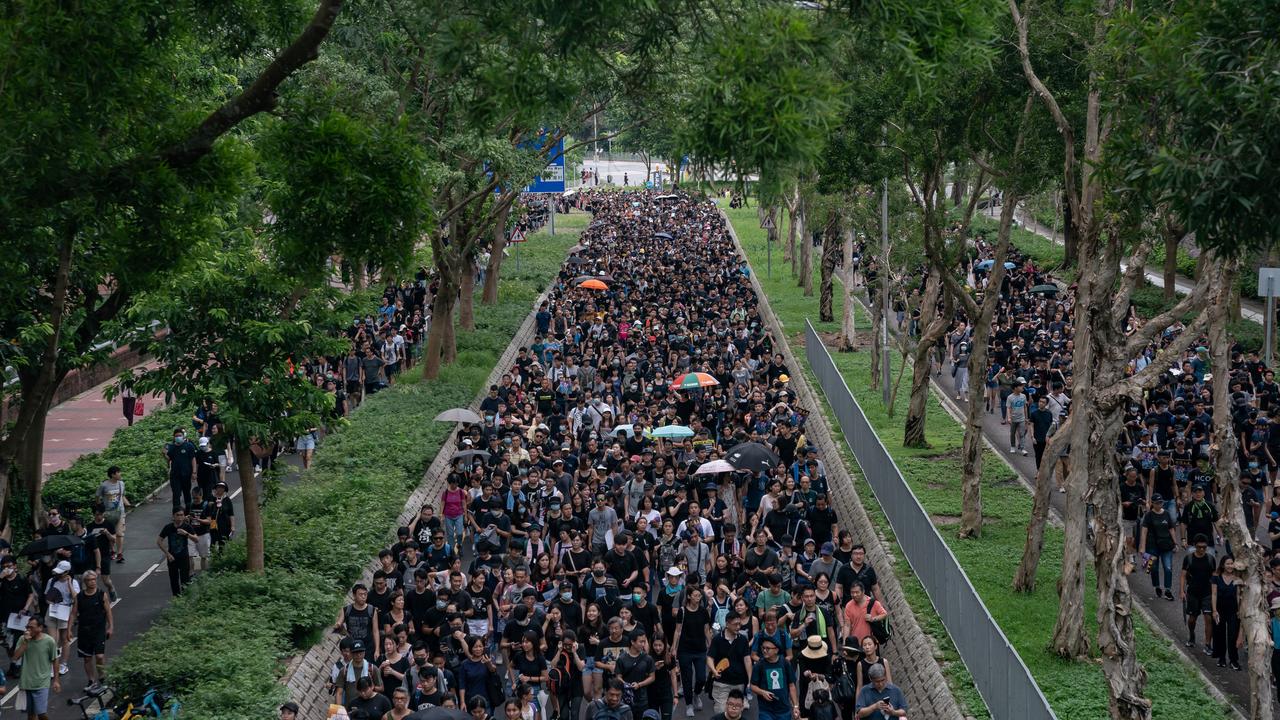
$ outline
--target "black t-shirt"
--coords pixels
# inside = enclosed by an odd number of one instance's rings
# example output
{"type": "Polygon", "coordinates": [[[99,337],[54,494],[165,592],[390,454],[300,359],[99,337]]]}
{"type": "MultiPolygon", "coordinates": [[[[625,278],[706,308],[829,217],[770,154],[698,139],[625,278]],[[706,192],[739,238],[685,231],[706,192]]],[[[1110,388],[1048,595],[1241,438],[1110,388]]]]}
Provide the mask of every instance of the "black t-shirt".
{"type": "Polygon", "coordinates": [[[1183,559],[1182,568],[1187,574],[1187,592],[1190,597],[1208,597],[1211,593],[1211,586],[1215,565],[1213,557],[1207,554],[1201,558],[1192,553],[1188,553],[1183,559]]]}
{"type": "Polygon", "coordinates": [[[166,454],[170,460],[170,477],[190,478],[193,468],[192,462],[196,455],[196,448],[190,441],[184,440],[180,442],[175,441],[166,446],[166,454]]]}
{"type": "Polygon", "coordinates": [[[361,709],[371,718],[381,719],[384,715],[392,710],[392,704],[384,695],[376,693],[368,699],[358,697],[350,702],[347,706],[349,710],[361,709]]]}
{"type": "Polygon", "coordinates": [[[616,548],[604,554],[604,561],[610,573],[618,582],[621,588],[632,573],[639,569],[639,565],[631,551],[626,551],[620,556],[616,548]]]}
{"type": "MultiPolygon", "coordinates": [[[[513,661],[513,666],[518,674],[527,676],[531,678],[537,678],[546,672],[547,668],[547,661],[535,647],[534,656],[531,660],[522,651],[515,654],[513,661]]],[[[537,679],[530,682],[539,682],[537,679]]]]}
{"type": "MultiPolygon", "coordinates": [[[[172,522],[165,525],[158,536],[167,540],[167,546],[169,553],[175,557],[176,561],[185,561],[188,557],[188,538],[184,535],[180,535],[177,528],[172,522]]],[[[190,526],[183,524],[182,529],[187,531],[191,530],[190,526]]]]}
{"type": "Polygon", "coordinates": [[[1143,527],[1148,528],[1147,552],[1154,550],[1162,552],[1174,550],[1175,542],[1172,532],[1174,524],[1168,512],[1147,512],[1143,520],[1143,527]]]}
{"type": "Polygon", "coordinates": [[[647,654],[643,654],[633,657],[625,650],[617,659],[616,676],[628,683],[637,683],[642,681],[654,672],[654,659],[647,654]]]}
{"type": "Polygon", "coordinates": [[[708,650],[706,629],[713,623],[711,617],[704,607],[694,611],[689,611],[683,606],[677,611],[676,620],[681,629],[678,652],[703,653],[708,650]]]}
{"type": "Polygon", "coordinates": [[[747,680],[747,674],[745,660],[749,655],[750,651],[748,640],[740,634],[731,641],[725,638],[724,633],[719,633],[713,639],[708,654],[719,668],[721,660],[728,659],[728,666],[720,670],[721,674],[717,681],[723,684],[738,686],[745,684],[747,680]]]}
{"type": "Polygon", "coordinates": [[[1122,513],[1123,519],[1127,521],[1136,521],[1139,516],[1140,509],[1146,498],[1146,489],[1141,483],[1135,483],[1130,485],[1121,481],[1120,488],[1120,494],[1121,502],[1128,502],[1132,504],[1124,507],[1122,513]]]}
{"type": "Polygon", "coordinates": [[[86,527],[87,533],[93,540],[94,546],[100,553],[99,563],[107,563],[111,561],[113,543],[110,537],[115,535],[116,525],[105,519],[101,522],[92,521],[86,527]],[[100,528],[103,532],[95,533],[100,528]]]}

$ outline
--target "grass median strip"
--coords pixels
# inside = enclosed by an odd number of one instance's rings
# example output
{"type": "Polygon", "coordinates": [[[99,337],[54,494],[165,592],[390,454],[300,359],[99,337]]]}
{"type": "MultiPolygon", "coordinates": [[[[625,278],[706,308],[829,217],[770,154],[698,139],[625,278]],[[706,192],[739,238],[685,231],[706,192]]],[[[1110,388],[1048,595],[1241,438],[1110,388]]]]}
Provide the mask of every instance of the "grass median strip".
{"type": "Polygon", "coordinates": [[[578,233],[534,234],[522,248],[521,271],[505,262],[497,305],[476,305],[476,331],[458,334],[458,359],[435,380],[424,381],[416,368],[395,386],[366,399],[341,431],[327,437],[312,468],[296,483],[283,487],[263,508],[268,571],[260,577],[242,574],[243,546],[234,542],[218,558],[215,569],[200,578],[158,617],[151,629],[128,645],[108,669],[112,683],[129,691],[158,685],[177,691],[185,715],[212,720],[273,716],[286,691],[278,681],[283,659],[313,645],[330,626],[349,586],[394,532],[393,523],[453,426],[431,421],[440,410],[470,404],[546,285],[552,282],[578,233]]]}
{"type": "MultiPolygon", "coordinates": [[[[1105,680],[1097,662],[1072,663],[1059,659],[1048,650],[1058,606],[1056,587],[1060,572],[1063,537],[1059,528],[1047,528],[1036,592],[1029,594],[1014,593],[1010,588],[1022,548],[1033,499],[1001,459],[988,452],[983,466],[984,534],[980,540],[959,540],[955,531],[961,509],[961,466],[959,455],[964,432],[931,394],[928,410],[929,449],[917,450],[902,447],[902,420],[906,412],[908,387],[899,393],[895,416],[889,417],[870,385],[870,348],[854,353],[833,353],[837,365],[925,510],[929,513],[991,612],[1030,669],[1059,718],[1098,718],[1108,716],[1105,680]]],[[[1138,619],[1138,653],[1149,674],[1148,691],[1157,718],[1200,719],[1228,711],[1209,696],[1201,679],[1164,640],[1138,619]]],[[[772,279],[759,276],[798,356],[803,357],[803,322],[816,317],[817,295],[806,298],[785,266],[776,262],[772,279]]],[[[895,568],[922,625],[937,641],[948,661],[947,675],[958,697],[973,698],[972,678],[951,666],[960,665],[953,646],[919,585],[903,563],[895,568]]],[[[766,250],[765,232],[759,229],[754,207],[727,211],[754,269],[765,267],[766,250]]],[[[858,492],[874,518],[884,520],[869,487],[859,483],[858,492]]],[[[1096,636],[1095,595],[1087,592],[1084,619],[1096,636]]],[[[839,322],[814,324],[823,333],[839,332],[839,322]]],[[[841,293],[836,292],[835,318],[841,318],[841,293]]],[[[859,313],[858,328],[865,333],[868,329],[866,316],[859,313]]],[[[891,534],[885,522],[881,532],[891,534]]]]}

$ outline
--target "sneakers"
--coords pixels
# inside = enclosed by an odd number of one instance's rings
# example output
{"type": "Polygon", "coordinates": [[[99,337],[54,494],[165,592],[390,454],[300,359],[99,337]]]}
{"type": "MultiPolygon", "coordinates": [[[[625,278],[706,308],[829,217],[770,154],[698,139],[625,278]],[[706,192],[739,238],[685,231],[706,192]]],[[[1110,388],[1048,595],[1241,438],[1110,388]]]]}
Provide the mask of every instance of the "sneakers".
{"type": "Polygon", "coordinates": [[[696,710],[703,710],[703,702],[700,694],[699,696],[695,697],[695,701],[694,708],[696,710]]]}
{"type": "Polygon", "coordinates": [[[1230,662],[1230,668],[1234,671],[1239,671],[1242,669],[1240,664],[1237,662],[1230,662]]]}
{"type": "Polygon", "coordinates": [[[124,564],[125,562],[125,558],[123,554],[119,553],[116,558],[116,563],[119,564],[124,564]]]}
{"type": "Polygon", "coordinates": [[[1016,452],[1016,448],[1015,447],[1011,445],[1009,449],[1009,453],[1011,453],[1011,454],[1016,452]]]}
{"type": "Polygon", "coordinates": [[[1173,601],[1176,599],[1171,591],[1172,590],[1166,590],[1165,593],[1165,598],[1169,601],[1173,601]]]}
{"type": "Polygon", "coordinates": [[[1190,648],[1194,647],[1196,643],[1193,635],[1184,643],[1186,647],[1190,648]]]}
{"type": "Polygon", "coordinates": [[[691,718],[695,716],[695,711],[693,707],[687,705],[685,713],[686,717],[691,718]]]}
{"type": "Polygon", "coordinates": [[[1022,456],[1026,456],[1028,455],[1028,451],[1024,448],[1022,449],[1021,450],[1021,454],[1022,456]]]}
{"type": "Polygon", "coordinates": [[[109,595],[111,602],[115,603],[118,599],[117,592],[113,590],[109,590],[109,595]]]}
{"type": "Polygon", "coordinates": [[[1203,647],[1203,650],[1206,655],[1212,657],[1213,655],[1213,650],[1211,644],[1206,643],[1203,647]]]}
{"type": "Polygon", "coordinates": [[[1219,668],[1223,668],[1227,667],[1226,662],[1223,660],[1219,660],[1215,665],[1219,668]]]}
{"type": "Polygon", "coordinates": [[[69,666],[65,663],[61,663],[59,667],[59,675],[66,675],[69,671],[69,666]]]}

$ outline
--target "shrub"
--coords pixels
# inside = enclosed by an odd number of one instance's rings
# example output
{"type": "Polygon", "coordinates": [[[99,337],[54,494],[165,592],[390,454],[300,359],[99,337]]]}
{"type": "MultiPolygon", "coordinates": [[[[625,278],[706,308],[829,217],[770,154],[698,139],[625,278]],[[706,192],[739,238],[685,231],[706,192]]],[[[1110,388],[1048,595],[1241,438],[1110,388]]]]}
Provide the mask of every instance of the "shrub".
{"type": "Polygon", "coordinates": [[[129,644],[108,669],[111,681],[127,691],[158,685],[173,688],[182,699],[185,715],[213,720],[272,716],[286,691],[277,681],[281,659],[311,646],[331,624],[350,586],[394,532],[393,522],[453,427],[431,421],[441,410],[470,404],[525,318],[542,288],[556,276],[568,247],[576,242],[576,233],[534,236],[523,250],[521,273],[506,265],[497,306],[477,306],[477,331],[458,335],[459,361],[445,368],[437,380],[425,381],[418,372],[408,373],[393,387],[367,398],[340,431],[326,438],[311,469],[279,492],[262,511],[268,573],[257,577],[244,574],[245,550],[240,540],[215,555],[214,568],[162,613],[152,628],[129,644]]]}
{"type": "Polygon", "coordinates": [[[190,413],[187,408],[171,407],[153,411],[130,426],[119,428],[103,451],[80,456],[69,468],[53,473],[44,484],[41,497],[46,506],[87,508],[91,506],[98,487],[105,478],[107,468],[115,464],[121,468],[131,502],[140,502],[148,495],[167,481],[167,465],[162,452],[163,445],[171,440],[174,427],[189,426],[190,413]]]}

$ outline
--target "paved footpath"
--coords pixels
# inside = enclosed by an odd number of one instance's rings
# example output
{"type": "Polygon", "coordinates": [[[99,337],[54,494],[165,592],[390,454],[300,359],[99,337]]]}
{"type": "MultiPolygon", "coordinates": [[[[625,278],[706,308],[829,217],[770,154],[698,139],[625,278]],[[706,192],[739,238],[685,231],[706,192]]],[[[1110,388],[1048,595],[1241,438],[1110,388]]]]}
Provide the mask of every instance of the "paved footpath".
{"type": "MultiPolygon", "coordinates": [[[[147,502],[141,497],[130,495],[135,507],[128,514],[124,552],[126,563],[113,565],[111,576],[119,598],[113,603],[114,634],[108,642],[108,664],[123,646],[148,628],[172,598],[164,559],[155,544],[160,530],[171,518],[171,493],[166,485],[147,502]]],[[[74,397],[51,410],[47,419],[44,453],[44,467],[46,474],[68,467],[81,455],[104,449],[117,428],[127,425],[119,402],[108,403],[101,394],[107,385],[103,384],[74,397]]],[[[62,677],[63,692],[50,700],[49,717],[53,720],[84,720],[79,708],[68,705],[68,699],[81,697],[87,681],[82,663],[75,655],[73,642],[69,674],[62,677]]],[[[225,476],[234,502],[238,529],[244,527],[239,470],[225,476]]],[[[9,682],[10,692],[0,699],[0,716],[7,717],[13,712],[16,682],[9,682]]],[[[300,462],[296,455],[284,455],[279,458],[291,468],[285,482],[297,479],[300,462]]],[[[146,398],[147,407],[157,409],[163,405],[162,398],[146,398]]]]}

